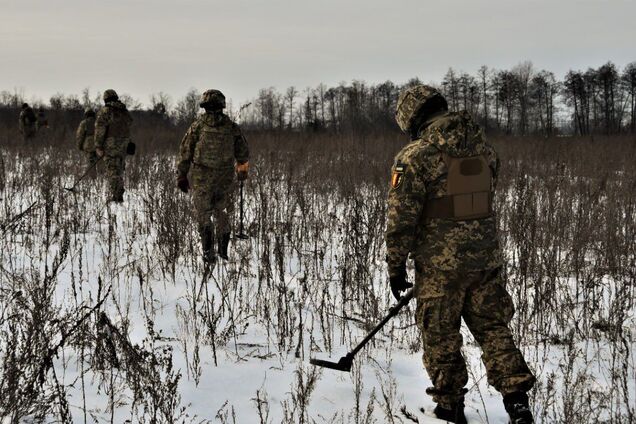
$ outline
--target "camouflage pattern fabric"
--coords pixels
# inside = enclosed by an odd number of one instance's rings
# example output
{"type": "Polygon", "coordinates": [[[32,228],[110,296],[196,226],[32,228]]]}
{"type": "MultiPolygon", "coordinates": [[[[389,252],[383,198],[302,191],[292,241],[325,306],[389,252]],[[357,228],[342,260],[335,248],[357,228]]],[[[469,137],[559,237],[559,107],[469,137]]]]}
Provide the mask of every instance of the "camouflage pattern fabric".
{"type": "Polygon", "coordinates": [[[215,89],[211,89],[204,92],[201,97],[199,104],[200,106],[208,109],[222,111],[226,106],[226,101],[225,97],[221,91],[215,89]]]}
{"type": "Polygon", "coordinates": [[[98,166],[96,166],[97,161],[98,163],[99,157],[95,151],[91,151],[93,152],[88,152],[86,153],[88,161],[86,168],[88,170],[91,172],[87,175],[91,178],[97,178],[98,166]]]}
{"type": "Polygon", "coordinates": [[[19,119],[19,130],[22,136],[24,141],[26,142],[34,138],[37,132],[37,119],[35,113],[31,107],[27,107],[20,112],[19,119]]]}
{"type": "Polygon", "coordinates": [[[104,155],[105,169],[111,200],[121,200],[124,192],[124,174],[125,166],[126,148],[130,140],[130,128],[132,121],[130,114],[123,103],[115,100],[107,102],[105,106],[98,112],[95,121],[94,148],[103,151],[104,155]]]}
{"type": "Polygon", "coordinates": [[[210,218],[214,217],[217,240],[223,235],[231,231],[228,215],[233,209],[233,194],[235,183],[235,163],[244,164],[249,160],[249,154],[248,145],[239,128],[229,117],[219,111],[215,112],[208,112],[198,117],[188,130],[181,143],[179,157],[177,161],[178,177],[185,177],[191,170],[191,185],[195,212],[200,232],[213,225],[210,218]]]}
{"type": "Polygon", "coordinates": [[[401,129],[406,132],[410,130],[417,120],[423,107],[435,97],[439,97],[442,95],[435,88],[425,85],[419,85],[402,91],[398,98],[396,110],[396,121],[401,129]]]}
{"type": "Polygon", "coordinates": [[[485,140],[480,129],[467,112],[453,113],[446,112],[432,117],[420,130],[416,138],[401,150],[395,158],[388,202],[386,240],[388,269],[391,276],[398,275],[410,254],[415,263],[416,277],[417,318],[424,344],[424,364],[434,385],[429,391],[441,405],[447,408],[463,396],[462,389],[467,380],[464,362],[461,352],[460,324],[462,316],[483,348],[483,358],[492,385],[503,393],[527,389],[533,385],[534,378],[514,344],[507,325],[512,315],[512,305],[499,272],[502,262],[494,216],[480,219],[458,220],[425,217],[426,200],[440,198],[447,195],[447,166],[444,156],[467,157],[482,155],[487,159],[493,177],[491,184],[494,193],[499,167],[499,162],[495,151],[485,140]]]}
{"type": "Polygon", "coordinates": [[[38,131],[46,129],[49,127],[48,120],[46,117],[45,113],[43,111],[39,111],[37,116],[36,129],[38,131]]]}
{"type": "Polygon", "coordinates": [[[495,189],[499,165],[495,151],[483,138],[482,132],[466,112],[456,113],[446,113],[438,117],[413,141],[403,148],[396,157],[393,172],[399,167],[403,168],[398,186],[389,191],[388,223],[386,237],[390,273],[402,266],[410,253],[424,266],[451,271],[461,267],[467,270],[493,269],[501,265],[501,257],[496,232],[494,216],[478,220],[457,221],[441,219],[423,219],[423,213],[426,199],[445,197],[447,167],[443,157],[444,153],[454,157],[466,157],[482,154],[486,156],[493,175],[492,190],[495,189]]]}
{"type": "Polygon", "coordinates": [[[512,392],[529,390],[534,383],[535,379],[514,342],[508,326],[514,312],[513,302],[505,287],[500,268],[489,271],[441,271],[433,268],[417,271],[416,284],[416,320],[422,336],[423,346],[423,363],[434,386],[426,390],[437,403],[447,408],[463,398],[468,377],[464,358],[461,353],[462,341],[460,330],[462,317],[482,350],[482,359],[485,365],[489,384],[504,395],[512,392]]]}
{"type": "Polygon", "coordinates": [[[76,145],[78,149],[88,153],[91,152],[95,152],[94,135],[95,121],[95,117],[88,117],[81,121],[77,129],[76,134],[76,145]]]}
{"type": "Polygon", "coordinates": [[[233,174],[225,172],[219,173],[212,172],[207,168],[195,164],[192,168],[190,175],[194,208],[198,226],[200,232],[206,231],[205,227],[212,227],[211,217],[214,219],[214,233],[216,240],[220,240],[223,235],[231,232],[231,227],[229,217],[233,212],[234,204],[234,190],[235,186],[234,181],[233,174]]]}

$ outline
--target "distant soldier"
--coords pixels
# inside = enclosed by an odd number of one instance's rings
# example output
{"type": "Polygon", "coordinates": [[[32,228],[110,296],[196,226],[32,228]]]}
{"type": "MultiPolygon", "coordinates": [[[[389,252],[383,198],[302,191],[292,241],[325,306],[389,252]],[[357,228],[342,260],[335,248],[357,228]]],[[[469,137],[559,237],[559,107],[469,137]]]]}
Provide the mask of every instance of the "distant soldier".
{"type": "Polygon", "coordinates": [[[235,172],[239,180],[247,179],[249,153],[247,143],[240,130],[239,126],[222,112],[226,105],[224,96],[219,90],[209,90],[202,94],[200,105],[206,112],[197,118],[187,131],[181,143],[177,165],[178,175],[177,184],[180,190],[187,193],[192,186],[194,207],[203,249],[203,260],[208,263],[214,263],[217,258],[213,247],[216,239],[219,256],[224,259],[228,259],[228,247],[231,231],[229,215],[233,209],[233,192],[235,188],[235,172]],[[214,225],[210,219],[214,217],[214,225]],[[187,177],[190,172],[190,181],[187,177]]]}
{"type": "Polygon", "coordinates": [[[485,140],[480,129],[467,112],[449,113],[446,101],[438,91],[431,87],[420,85],[403,91],[397,101],[396,120],[400,127],[411,136],[411,141],[397,154],[392,170],[391,187],[389,192],[386,238],[388,267],[392,291],[395,297],[412,285],[407,282],[406,261],[410,253],[415,265],[415,296],[417,300],[416,317],[423,341],[423,361],[433,386],[426,391],[438,403],[434,412],[438,418],[464,424],[464,387],[468,380],[465,362],[461,352],[462,342],[460,327],[462,318],[481,347],[489,383],[503,395],[505,408],[514,424],[533,423],[526,392],[533,386],[535,379],[514,341],[508,326],[514,312],[513,302],[505,287],[504,273],[493,208],[493,197],[500,164],[495,151],[485,140]]]}
{"type": "Polygon", "coordinates": [[[36,122],[37,130],[38,132],[42,130],[50,128],[49,127],[48,120],[44,111],[45,110],[39,110],[37,116],[37,124],[36,122]]]}
{"type": "Polygon", "coordinates": [[[27,103],[23,103],[19,117],[19,130],[25,142],[28,142],[34,138],[36,134],[37,130],[37,118],[33,110],[27,103]]]}
{"type": "Polygon", "coordinates": [[[125,159],[130,141],[130,127],[132,123],[132,119],[125,105],[120,101],[117,94],[113,89],[105,90],[103,97],[105,105],[97,114],[95,124],[94,147],[98,156],[104,156],[105,172],[109,182],[110,201],[123,203],[125,159]]]}
{"type": "Polygon", "coordinates": [[[91,109],[87,109],[84,114],[84,118],[79,125],[76,132],[76,144],[78,149],[86,153],[88,160],[88,165],[87,169],[92,169],[91,174],[92,177],[96,176],[95,165],[98,159],[98,156],[95,150],[94,136],[95,128],[95,112],[91,109]]]}

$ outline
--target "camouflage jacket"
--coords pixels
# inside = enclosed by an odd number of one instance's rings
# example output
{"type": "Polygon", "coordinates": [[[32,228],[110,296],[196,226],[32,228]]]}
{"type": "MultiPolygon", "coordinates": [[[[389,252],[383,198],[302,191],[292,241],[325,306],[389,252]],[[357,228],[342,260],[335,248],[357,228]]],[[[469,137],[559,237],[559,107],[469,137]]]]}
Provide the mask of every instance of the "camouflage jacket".
{"type": "Polygon", "coordinates": [[[215,170],[229,171],[234,169],[235,163],[242,164],[249,160],[249,151],[247,143],[238,125],[231,120],[228,116],[222,113],[205,113],[197,118],[187,131],[181,142],[179,156],[177,162],[178,176],[186,176],[192,163],[197,165],[215,170]]]}
{"type": "Polygon", "coordinates": [[[39,111],[37,117],[36,127],[38,131],[42,129],[45,129],[49,127],[48,120],[45,115],[43,111],[39,111]]]}
{"type": "Polygon", "coordinates": [[[76,145],[78,149],[87,152],[95,152],[94,139],[95,117],[88,117],[81,121],[77,129],[76,134],[76,145]]]}
{"type": "Polygon", "coordinates": [[[110,101],[98,112],[95,120],[94,137],[94,148],[103,150],[106,156],[125,156],[128,142],[130,138],[130,127],[132,123],[132,118],[125,105],[119,101],[110,101]]]}
{"type": "Polygon", "coordinates": [[[22,110],[19,116],[19,129],[21,134],[26,135],[33,135],[36,131],[36,125],[37,119],[35,114],[32,108],[30,107],[22,110]]]}
{"type": "Polygon", "coordinates": [[[416,269],[432,268],[444,271],[482,270],[493,269],[501,264],[501,260],[494,215],[482,219],[458,220],[425,217],[425,206],[429,199],[440,198],[446,195],[446,182],[448,170],[444,156],[465,157],[484,155],[491,170],[491,189],[494,193],[499,167],[499,163],[495,150],[485,141],[480,129],[467,112],[441,114],[419,133],[418,137],[407,145],[397,154],[393,167],[393,177],[388,199],[386,242],[389,273],[394,276],[405,263],[410,253],[415,262],[416,269]],[[400,173],[399,180],[395,179],[397,169],[400,173]]]}

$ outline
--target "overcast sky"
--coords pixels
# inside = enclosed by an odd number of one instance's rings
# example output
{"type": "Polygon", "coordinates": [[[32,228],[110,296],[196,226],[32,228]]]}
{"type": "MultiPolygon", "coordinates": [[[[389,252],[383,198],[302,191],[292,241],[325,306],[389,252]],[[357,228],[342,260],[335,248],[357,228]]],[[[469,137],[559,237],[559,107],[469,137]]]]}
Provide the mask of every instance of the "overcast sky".
{"type": "Polygon", "coordinates": [[[112,0],[104,1],[82,0],[0,0],[0,89],[23,89],[28,97],[46,100],[56,92],[79,94],[86,86],[95,92],[109,87],[130,94],[146,104],[151,93],[164,91],[176,99],[190,89],[219,88],[237,103],[254,97],[260,88],[272,86],[282,91],[292,84],[301,89],[323,82],[329,85],[354,79],[403,82],[416,75],[425,81],[440,81],[448,66],[473,73],[483,64],[500,68],[510,67],[524,60],[531,60],[536,67],[551,70],[561,76],[569,69],[600,65],[610,60],[621,66],[636,60],[636,0],[313,0],[112,0]]]}

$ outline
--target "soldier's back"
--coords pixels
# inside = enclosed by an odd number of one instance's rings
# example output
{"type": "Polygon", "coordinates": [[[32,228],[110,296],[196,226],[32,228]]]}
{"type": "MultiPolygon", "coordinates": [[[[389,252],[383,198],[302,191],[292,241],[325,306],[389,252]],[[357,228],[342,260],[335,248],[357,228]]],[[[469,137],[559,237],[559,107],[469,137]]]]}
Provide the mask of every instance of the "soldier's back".
{"type": "Polygon", "coordinates": [[[492,204],[498,170],[498,161],[494,149],[486,143],[479,127],[466,112],[446,114],[433,121],[420,135],[418,139],[406,146],[400,154],[401,159],[413,166],[420,179],[425,202],[425,206],[415,253],[415,260],[424,266],[446,271],[468,271],[492,269],[502,264],[492,204]]]}
{"type": "Polygon", "coordinates": [[[208,168],[212,171],[216,171],[222,173],[233,172],[234,166],[234,139],[236,131],[236,126],[228,116],[224,114],[215,115],[211,114],[205,114],[197,118],[196,122],[198,133],[198,139],[194,152],[193,160],[194,164],[208,168]]]}
{"type": "Polygon", "coordinates": [[[104,106],[98,113],[97,122],[101,122],[108,126],[106,137],[121,138],[130,138],[130,128],[132,121],[130,114],[123,103],[116,101],[118,102],[111,102],[104,106]]]}

